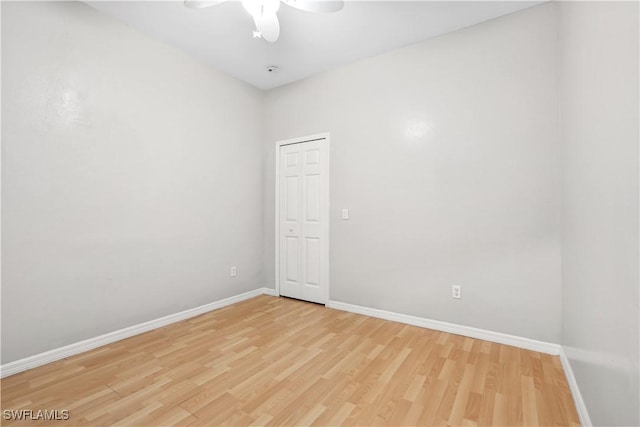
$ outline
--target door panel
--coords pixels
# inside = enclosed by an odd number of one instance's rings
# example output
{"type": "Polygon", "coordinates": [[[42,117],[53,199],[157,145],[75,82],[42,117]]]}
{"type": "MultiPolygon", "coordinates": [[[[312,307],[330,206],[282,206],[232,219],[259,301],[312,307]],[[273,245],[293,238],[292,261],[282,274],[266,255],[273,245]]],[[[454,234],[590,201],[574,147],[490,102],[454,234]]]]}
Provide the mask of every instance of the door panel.
{"type": "Polygon", "coordinates": [[[326,299],[325,291],[328,279],[327,267],[328,263],[328,155],[327,144],[325,139],[280,146],[279,197],[279,276],[280,294],[314,302],[324,303],[326,299]]]}
{"type": "Polygon", "coordinates": [[[295,176],[287,176],[285,179],[286,195],[285,193],[286,213],[286,221],[295,221],[298,219],[299,205],[299,194],[300,192],[298,187],[299,177],[295,176]]]}
{"type": "Polygon", "coordinates": [[[315,165],[320,163],[320,150],[318,149],[310,149],[305,152],[305,165],[315,165]]]}
{"type": "Polygon", "coordinates": [[[306,258],[306,276],[305,285],[320,286],[320,273],[318,260],[320,259],[320,243],[318,238],[306,238],[305,240],[306,248],[305,246],[306,258]]]}
{"type": "Polygon", "coordinates": [[[299,153],[295,152],[293,153],[287,153],[286,160],[286,166],[289,167],[293,167],[297,166],[299,155],[299,153]]]}
{"type": "Polygon", "coordinates": [[[320,175],[308,175],[304,177],[306,186],[305,190],[306,206],[305,214],[304,218],[306,222],[318,222],[320,219],[320,206],[321,202],[320,191],[320,175]]]}
{"type": "Polygon", "coordinates": [[[286,255],[285,280],[292,283],[298,283],[299,277],[299,243],[298,245],[299,239],[296,237],[287,236],[285,240],[286,250],[286,255]]]}

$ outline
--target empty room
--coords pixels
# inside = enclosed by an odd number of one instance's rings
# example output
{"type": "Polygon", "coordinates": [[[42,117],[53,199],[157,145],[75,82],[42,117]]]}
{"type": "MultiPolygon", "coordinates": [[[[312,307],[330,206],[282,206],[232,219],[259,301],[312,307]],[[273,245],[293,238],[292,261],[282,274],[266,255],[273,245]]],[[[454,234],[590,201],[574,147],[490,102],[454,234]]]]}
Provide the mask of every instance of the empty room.
{"type": "Polygon", "coordinates": [[[639,426],[640,421],[640,1],[419,1],[288,0],[2,1],[1,6],[1,249],[0,424],[8,426],[639,426]]]}

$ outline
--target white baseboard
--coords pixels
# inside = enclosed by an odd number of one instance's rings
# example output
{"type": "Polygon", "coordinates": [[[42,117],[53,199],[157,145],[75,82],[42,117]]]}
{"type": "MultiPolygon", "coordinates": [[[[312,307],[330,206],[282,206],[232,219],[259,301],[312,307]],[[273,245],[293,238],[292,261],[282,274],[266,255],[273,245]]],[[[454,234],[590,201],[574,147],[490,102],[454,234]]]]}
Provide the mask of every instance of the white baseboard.
{"type": "Polygon", "coordinates": [[[262,293],[266,295],[275,296],[279,296],[276,292],[276,290],[271,288],[262,288],[262,293]]]}
{"type": "Polygon", "coordinates": [[[502,333],[466,326],[414,316],[340,302],[329,300],[326,305],[327,307],[383,319],[421,327],[484,340],[517,347],[529,350],[555,355],[559,355],[561,349],[560,345],[502,333]]]}
{"type": "Polygon", "coordinates": [[[133,336],[206,313],[232,304],[264,294],[275,295],[275,289],[261,288],[190,309],[102,335],[52,350],[7,363],[0,366],[0,378],[11,375],[49,363],[133,336]]]}
{"type": "Polygon", "coordinates": [[[568,358],[565,353],[563,347],[560,350],[560,359],[574,402],[580,421],[581,425],[587,427],[593,425],[587,410],[586,405],[583,399],[571,366],[568,358]]]}

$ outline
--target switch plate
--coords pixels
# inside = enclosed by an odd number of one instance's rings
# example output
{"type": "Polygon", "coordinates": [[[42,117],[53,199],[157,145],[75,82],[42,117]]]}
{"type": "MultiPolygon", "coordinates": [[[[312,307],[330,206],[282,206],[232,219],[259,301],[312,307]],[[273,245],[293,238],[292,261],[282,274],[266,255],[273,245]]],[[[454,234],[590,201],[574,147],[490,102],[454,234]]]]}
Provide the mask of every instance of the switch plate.
{"type": "Polygon", "coordinates": [[[236,277],[237,275],[237,270],[236,266],[232,266],[230,272],[230,276],[232,277],[236,277]]]}
{"type": "Polygon", "coordinates": [[[344,220],[348,220],[349,218],[349,209],[345,208],[343,208],[342,211],[342,219],[344,220]]]}

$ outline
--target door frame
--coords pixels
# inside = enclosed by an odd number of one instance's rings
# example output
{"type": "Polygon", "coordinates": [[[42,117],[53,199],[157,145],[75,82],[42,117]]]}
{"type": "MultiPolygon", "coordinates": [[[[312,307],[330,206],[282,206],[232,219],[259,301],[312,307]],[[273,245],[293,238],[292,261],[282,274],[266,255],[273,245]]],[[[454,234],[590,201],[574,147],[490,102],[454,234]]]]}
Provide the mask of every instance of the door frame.
{"type": "Polygon", "coordinates": [[[283,146],[321,140],[326,144],[326,162],[322,167],[322,178],[324,202],[324,214],[326,219],[322,225],[322,235],[325,240],[324,253],[325,265],[321,272],[325,284],[324,295],[324,304],[326,305],[329,300],[329,289],[330,285],[329,266],[330,242],[329,240],[330,212],[330,132],[322,133],[280,141],[276,141],[275,146],[276,151],[275,184],[275,294],[280,297],[280,207],[280,148],[283,146]]]}

